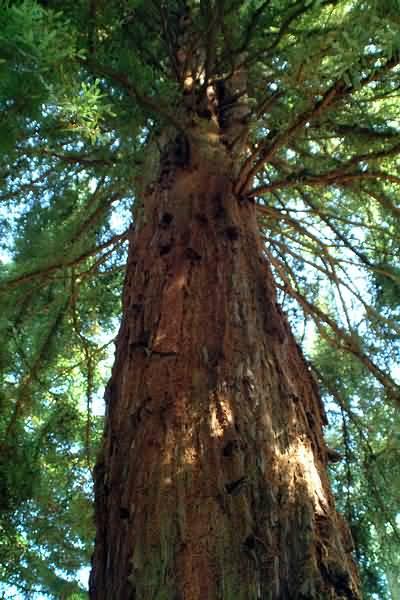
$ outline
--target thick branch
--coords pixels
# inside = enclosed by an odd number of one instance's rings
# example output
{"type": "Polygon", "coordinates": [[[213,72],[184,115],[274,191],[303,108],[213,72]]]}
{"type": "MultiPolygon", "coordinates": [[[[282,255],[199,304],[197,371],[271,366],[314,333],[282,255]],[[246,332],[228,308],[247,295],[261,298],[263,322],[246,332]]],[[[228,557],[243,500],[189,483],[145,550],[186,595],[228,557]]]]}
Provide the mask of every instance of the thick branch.
{"type": "Polygon", "coordinates": [[[256,187],[246,196],[250,197],[254,197],[271,192],[277,189],[284,189],[302,186],[318,187],[322,186],[343,185],[356,181],[363,180],[382,180],[400,185],[400,177],[392,174],[381,171],[360,171],[349,173],[341,173],[336,170],[320,175],[314,176],[310,175],[305,176],[300,173],[292,177],[290,176],[280,180],[274,181],[269,184],[256,187]]]}

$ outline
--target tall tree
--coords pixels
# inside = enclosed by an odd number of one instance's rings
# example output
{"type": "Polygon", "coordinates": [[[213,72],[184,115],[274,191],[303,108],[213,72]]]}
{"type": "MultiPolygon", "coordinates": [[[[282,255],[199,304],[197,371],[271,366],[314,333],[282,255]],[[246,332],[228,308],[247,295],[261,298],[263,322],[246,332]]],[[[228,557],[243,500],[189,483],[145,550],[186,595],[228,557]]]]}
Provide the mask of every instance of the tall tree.
{"type": "MultiPolygon", "coordinates": [[[[327,422],[316,379],[340,407],[346,467],[352,450],[347,436],[363,410],[376,409],[371,389],[386,408],[376,410],[389,432],[400,393],[391,372],[397,357],[398,228],[400,43],[396,2],[331,0],[201,1],[27,1],[1,4],[1,116],[3,235],[14,239],[2,269],[4,304],[2,328],[8,336],[0,357],[4,366],[1,420],[5,515],[14,514],[27,501],[43,512],[52,471],[63,443],[77,470],[93,459],[91,440],[97,424],[69,401],[78,387],[84,395],[88,416],[99,381],[97,366],[108,341],[98,333],[113,322],[125,248],[129,241],[121,324],[112,376],[106,391],[107,412],[104,439],[95,470],[96,541],[89,595],[93,599],[361,598],[350,531],[334,507],[326,465],[339,456],[323,442],[322,428],[327,422]],[[303,318],[303,337],[319,338],[314,372],[306,360],[277,301],[277,290],[300,338],[303,318]],[[126,228],[123,209],[132,205],[132,225],[126,228]],[[40,486],[32,473],[44,468],[40,486]]],[[[386,443],[378,437],[365,445],[368,476],[374,481],[382,456],[399,456],[395,438],[386,443]]],[[[397,536],[391,500],[386,516],[369,511],[376,537],[382,541],[397,536]]],[[[14,524],[6,517],[7,535],[23,544],[29,522],[14,524]]],[[[58,558],[60,578],[42,585],[77,595],[60,574],[69,570],[58,558]]],[[[337,479],[350,497],[360,480],[344,471],[337,479]]],[[[66,514],[77,532],[77,508],[68,503],[66,514]]],[[[360,519],[342,502],[355,533],[360,519]]],[[[389,584],[396,590],[391,558],[386,561],[389,584]]],[[[61,480],[68,486],[64,465],[61,480]]]]}

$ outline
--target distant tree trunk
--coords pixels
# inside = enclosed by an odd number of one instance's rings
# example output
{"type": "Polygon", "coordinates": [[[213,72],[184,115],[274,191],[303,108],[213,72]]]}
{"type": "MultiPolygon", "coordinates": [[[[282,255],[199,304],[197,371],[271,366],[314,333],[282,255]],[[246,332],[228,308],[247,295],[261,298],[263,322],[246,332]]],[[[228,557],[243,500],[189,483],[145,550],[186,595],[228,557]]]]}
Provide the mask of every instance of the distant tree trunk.
{"type": "Polygon", "coordinates": [[[222,143],[184,142],[178,137],[166,147],[156,179],[144,189],[144,208],[132,233],[124,292],[122,323],[117,342],[116,361],[106,395],[108,404],[104,449],[96,468],[96,513],[97,535],[90,586],[91,600],[150,600],[360,599],[347,527],[336,512],[326,472],[326,450],[322,434],[325,416],[315,383],[276,299],[273,279],[259,237],[254,204],[233,194],[231,177],[234,167],[222,143]]]}

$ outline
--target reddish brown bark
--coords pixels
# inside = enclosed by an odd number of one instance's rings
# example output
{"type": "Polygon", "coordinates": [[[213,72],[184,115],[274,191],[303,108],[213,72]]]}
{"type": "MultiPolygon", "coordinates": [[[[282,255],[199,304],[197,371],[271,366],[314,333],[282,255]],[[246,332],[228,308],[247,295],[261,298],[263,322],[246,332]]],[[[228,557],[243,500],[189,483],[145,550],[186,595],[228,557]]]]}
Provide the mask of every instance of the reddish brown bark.
{"type": "Polygon", "coordinates": [[[123,318],[117,345],[116,360],[108,391],[108,408],[104,450],[96,470],[96,511],[97,535],[89,595],[95,600],[182,600],[319,599],[360,598],[351,556],[351,539],[334,506],[326,472],[326,451],[322,435],[324,415],[316,385],[276,301],[272,276],[259,240],[254,204],[234,196],[229,175],[232,166],[221,155],[207,156],[192,147],[190,164],[165,172],[146,194],[144,213],[131,241],[124,294],[123,318]]]}

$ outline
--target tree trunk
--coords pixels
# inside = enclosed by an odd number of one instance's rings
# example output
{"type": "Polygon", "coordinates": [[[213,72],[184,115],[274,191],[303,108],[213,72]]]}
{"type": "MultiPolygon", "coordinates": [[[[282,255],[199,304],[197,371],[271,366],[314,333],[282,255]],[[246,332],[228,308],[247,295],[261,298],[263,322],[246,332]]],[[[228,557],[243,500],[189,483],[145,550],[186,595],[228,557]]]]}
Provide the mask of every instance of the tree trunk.
{"type": "Polygon", "coordinates": [[[192,140],[183,160],[175,139],[174,159],[164,157],[156,180],[143,192],[145,203],[131,240],[124,292],[122,325],[118,336],[115,365],[107,393],[108,406],[104,447],[96,469],[96,513],[97,535],[90,586],[91,600],[153,600],[360,599],[348,530],[336,512],[326,472],[326,450],[322,435],[324,416],[317,387],[276,300],[272,277],[259,237],[254,204],[232,194],[233,166],[223,145],[192,140]]]}

